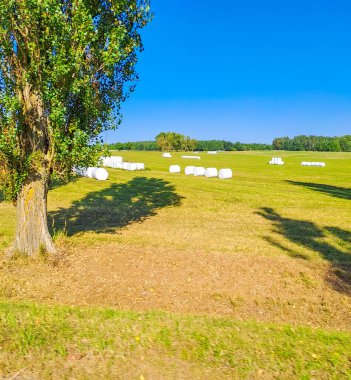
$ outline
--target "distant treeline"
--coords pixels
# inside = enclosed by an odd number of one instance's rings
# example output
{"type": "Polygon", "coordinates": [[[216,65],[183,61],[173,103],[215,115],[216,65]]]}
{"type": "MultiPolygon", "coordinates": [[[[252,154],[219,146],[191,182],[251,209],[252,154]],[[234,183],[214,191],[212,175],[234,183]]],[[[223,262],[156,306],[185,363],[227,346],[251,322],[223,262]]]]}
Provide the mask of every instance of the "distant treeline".
{"type": "MultiPolygon", "coordinates": [[[[269,144],[249,143],[232,142],[223,140],[197,140],[195,142],[194,151],[234,151],[257,150],[274,150],[273,146],[269,144]]],[[[119,142],[107,145],[110,150],[128,150],[151,151],[158,151],[162,150],[156,142],[157,141],[141,141],[139,142],[129,142],[121,143],[119,142]]]]}
{"type": "Polygon", "coordinates": [[[157,141],[141,141],[137,142],[127,142],[123,143],[119,142],[113,143],[108,145],[108,148],[112,150],[127,150],[148,151],[159,151],[160,149],[156,142],[157,141]]]}
{"type": "Polygon", "coordinates": [[[275,138],[272,143],[273,149],[277,150],[298,151],[320,151],[341,152],[339,151],[350,152],[351,150],[351,135],[348,135],[337,137],[311,136],[301,135],[291,138],[287,137],[283,137],[275,138]]]}
{"type": "Polygon", "coordinates": [[[271,144],[249,143],[232,142],[223,140],[198,140],[196,146],[196,151],[238,151],[261,150],[273,150],[273,146],[271,144]]]}
{"type": "Polygon", "coordinates": [[[351,135],[347,135],[338,137],[310,136],[302,135],[291,138],[287,137],[283,137],[275,138],[271,144],[249,143],[232,142],[224,140],[197,140],[172,132],[163,132],[158,135],[154,141],[127,142],[123,143],[119,142],[108,145],[108,149],[115,150],[163,151],[182,150],[207,151],[239,151],[262,150],[275,150],[298,151],[326,151],[337,152],[342,151],[347,152],[351,152],[351,135]]]}

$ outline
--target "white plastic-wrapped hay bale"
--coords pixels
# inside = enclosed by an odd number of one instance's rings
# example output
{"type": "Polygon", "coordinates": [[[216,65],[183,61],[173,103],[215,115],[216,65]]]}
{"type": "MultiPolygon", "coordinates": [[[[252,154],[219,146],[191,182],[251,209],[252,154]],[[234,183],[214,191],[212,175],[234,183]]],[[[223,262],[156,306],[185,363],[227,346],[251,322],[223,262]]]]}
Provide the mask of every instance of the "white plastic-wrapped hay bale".
{"type": "Polygon", "coordinates": [[[278,165],[284,165],[284,161],[282,161],[282,158],[278,157],[273,157],[271,161],[269,161],[269,164],[278,165]]]}
{"type": "Polygon", "coordinates": [[[205,173],[205,177],[209,178],[212,177],[217,177],[218,175],[218,170],[215,168],[206,168],[205,173]]]}
{"type": "Polygon", "coordinates": [[[199,156],[195,156],[183,155],[182,158],[187,159],[201,159],[201,157],[199,156]]]}
{"type": "Polygon", "coordinates": [[[194,174],[194,170],[195,166],[188,166],[186,167],[185,168],[185,175],[192,175],[194,174]]]}
{"type": "Polygon", "coordinates": [[[108,176],[108,172],[103,168],[92,168],[91,174],[94,179],[102,181],[107,180],[108,176]]]}
{"type": "Polygon", "coordinates": [[[181,170],[179,165],[170,165],[169,170],[170,173],[180,173],[181,170]]]}
{"type": "Polygon", "coordinates": [[[139,170],[145,170],[145,164],[143,163],[136,163],[136,169],[139,170]]]}
{"type": "Polygon", "coordinates": [[[80,176],[86,176],[86,174],[87,168],[77,167],[73,167],[73,172],[80,176]]]}
{"type": "Polygon", "coordinates": [[[166,152],[162,154],[162,157],[167,158],[171,158],[172,157],[170,153],[166,152]]]}
{"type": "Polygon", "coordinates": [[[129,170],[129,165],[131,164],[127,162],[123,162],[122,165],[122,169],[127,170],[129,170]]]}
{"type": "Polygon", "coordinates": [[[232,176],[232,170],[227,168],[223,169],[220,169],[218,175],[220,179],[228,179],[232,178],[233,174],[232,176]]]}
{"type": "Polygon", "coordinates": [[[209,151],[206,153],[211,154],[217,154],[217,151],[209,151]]]}
{"type": "Polygon", "coordinates": [[[306,166],[312,166],[323,167],[327,166],[325,164],[325,162],[302,162],[301,165],[306,166]]]}
{"type": "Polygon", "coordinates": [[[137,166],[136,163],[129,163],[127,170],[132,171],[133,171],[137,170],[137,166]]]}
{"type": "Polygon", "coordinates": [[[106,180],[108,177],[108,172],[103,168],[93,167],[89,167],[87,168],[74,168],[74,172],[76,172],[76,174],[87,177],[93,179],[102,180],[106,180]]]}
{"type": "Polygon", "coordinates": [[[193,171],[194,176],[204,176],[205,174],[205,168],[203,167],[194,167],[194,173],[193,171]]]}
{"type": "Polygon", "coordinates": [[[123,158],[120,156],[112,156],[108,157],[101,157],[102,164],[103,166],[115,168],[117,163],[119,163],[123,162],[123,158]]]}
{"type": "Polygon", "coordinates": [[[93,178],[93,170],[96,168],[92,167],[88,167],[86,171],[86,177],[91,178],[93,178]]]}

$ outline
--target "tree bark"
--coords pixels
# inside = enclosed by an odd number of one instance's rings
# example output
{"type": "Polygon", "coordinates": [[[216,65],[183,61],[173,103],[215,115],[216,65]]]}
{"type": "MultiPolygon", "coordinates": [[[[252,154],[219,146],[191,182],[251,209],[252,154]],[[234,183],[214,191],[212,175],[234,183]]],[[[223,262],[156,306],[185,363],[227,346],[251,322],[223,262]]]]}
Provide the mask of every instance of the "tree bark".
{"type": "Polygon", "coordinates": [[[38,175],[28,179],[22,188],[17,201],[17,223],[14,243],[11,252],[12,254],[16,252],[32,257],[38,256],[40,252],[45,252],[51,254],[56,253],[52,238],[49,232],[47,222],[47,182],[43,176],[38,175]]]}

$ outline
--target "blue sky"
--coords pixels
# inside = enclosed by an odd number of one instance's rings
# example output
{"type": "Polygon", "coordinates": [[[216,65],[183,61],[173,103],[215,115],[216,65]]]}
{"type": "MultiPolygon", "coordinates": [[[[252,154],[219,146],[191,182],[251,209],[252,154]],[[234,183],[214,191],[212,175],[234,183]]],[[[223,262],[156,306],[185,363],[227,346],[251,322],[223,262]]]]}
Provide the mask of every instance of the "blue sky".
{"type": "Polygon", "coordinates": [[[122,106],[123,122],[117,131],[104,134],[106,142],[152,140],[160,131],[176,131],[198,139],[224,139],[233,141],[270,143],[274,137],[303,134],[334,135],[351,134],[351,0],[250,0],[240,1],[180,0],[176,1],[152,0],[151,5],[155,14],[153,22],[142,31],[145,50],[140,56],[137,68],[140,78],[135,91],[122,106]]]}

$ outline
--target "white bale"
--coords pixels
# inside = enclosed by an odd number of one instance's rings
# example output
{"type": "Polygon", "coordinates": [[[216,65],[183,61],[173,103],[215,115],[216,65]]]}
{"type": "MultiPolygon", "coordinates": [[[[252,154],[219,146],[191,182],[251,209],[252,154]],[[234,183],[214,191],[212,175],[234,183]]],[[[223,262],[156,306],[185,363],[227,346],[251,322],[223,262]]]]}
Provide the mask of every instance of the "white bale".
{"type": "Polygon", "coordinates": [[[165,152],[165,153],[162,154],[162,157],[169,158],[171,158],[172,157],[170,153],[165,152]]]}
{"type": "Polygon", "coordinates": [[[205,168],[203,167],[194,167],[194,171],[193,172],[194,176],[204,176],[205,174],[205,168]]]}
{"type": "Polygon", "coordinates": [[[106,180],[108,177],[108,173],[105,169],[96,167],[88,167],[86,168],[74,168],[74,171],[79,175],[94,179],[101,180],[106,180]]]}
{"type": "Polygon", "coordinates": [[[92,172],[92,176],[97,180],[101,180],[102,181],[107,180],[108,176],[108,172],[103,168],[94,168],[92,172]]]}
{"type": "Polygon", "coordinates": [[[119,169],[123,169],[123,162],[117,162],[115,168],[119,169]]]}
{"type": "Polygon", "coordinates": [[[206,153],[211,154],[217,154],[217,151],[209,151],[206,153]]]}
{"type": "Polygon", "coordinates": [[[123,162],[122,165],[122,169],[127,170],[129,170],[129,165],[131,165],[127,162],[123,162]]]}
{"type": "Polygon", "coordinates": [[[202,157],[197,156],[193,156],[183,155],[182,158],[189,159],[199,159],[202,157]]]}
{"type": "Polygon", "coordinates": [[[145,168],[145,164],[143,163],[136,163],[137,170],[144,170],[145,168]]]}
{"type": "Polygon", "coordinates": [[[181,169],[180,171],[180,166],[178,165],[170,165],[169,170],[170,173],[180,173],[181,169]]]}
{"type": "Polygon", "coordinates": [[[192,166],[189,166],[185,167],[185,175],[193,175],[194,173],[194,168],[196,167],[192,166]]]}
{"type": "Polygon", "coordinates": [[[310,166],[325,167],[325,163],[323,162],[302,162],[301,165],[306,166],[310,166]]]}
{"type": "Polygon", "coordinates": [[[232,171],[233,170],[225,168],[227,169],[220,169],[218,175],[220,179],[227,179],[232,178],[232,171]]]}
{"type": "Polygon", "coordinates": [[[133,171],[137,170],[137,166],[136,163],[129,163],[128,169],[127,170],[133,171]]]}
{"type": "Polygon", "coordinates": [[[89,178],[93,178],[93,170],[96,168],[92,167],[88,167],[86,170],[86,174],[85,176],[89,178]]]}
{"type": "Polygon", "coordinates": [[[213,177],[217,177],[218,175],[218,170],[215,168],[206,168],[205,173],[205,177],[209,177],[207,178],[213,177]]]}
{"type": "Polygon", "coordinates": [[[82,176],[86,176],[86,170],[87,168],[78,167],[74,167],[73,170],[73,172],[77,174],[78,175],[82,176]]]}
{"type": "Polygon", "coordinates": [[[282,165],[285,163],[281,160],[283,159],[279,157],[273,157],[271,161],[269,163],[271,164],[282,165]]]}
{"type": "Polygon", "coordinates": [[[101,157],[102,164],[103,166],[116,168],[116,164],[119,163],[123,162],[123,158],[120,156],[112,156],[108,157],[101,157]]]}

